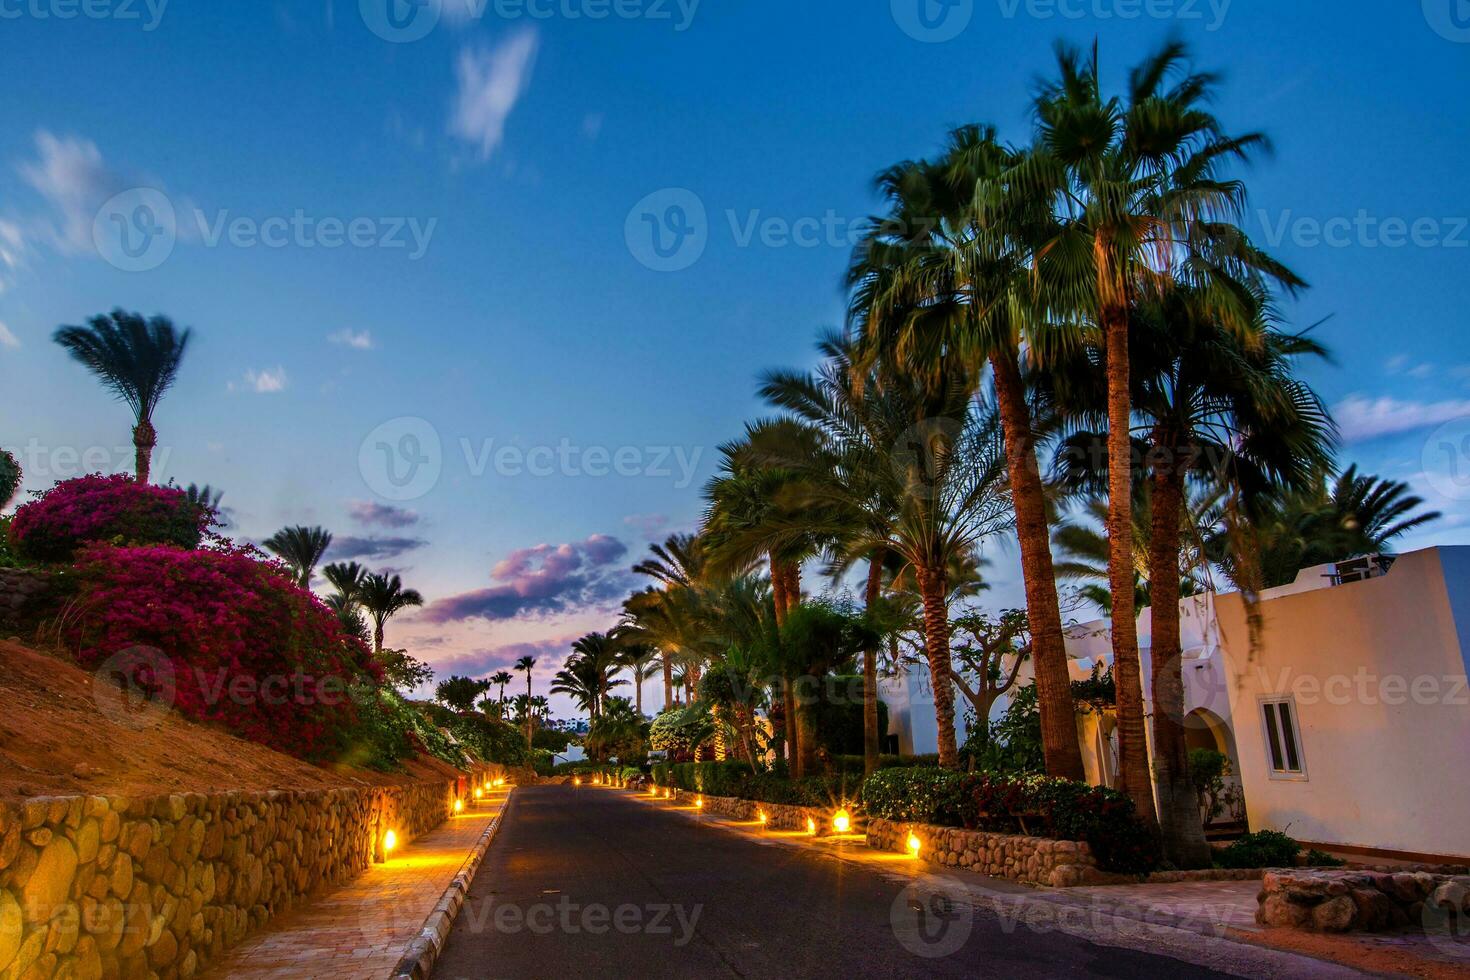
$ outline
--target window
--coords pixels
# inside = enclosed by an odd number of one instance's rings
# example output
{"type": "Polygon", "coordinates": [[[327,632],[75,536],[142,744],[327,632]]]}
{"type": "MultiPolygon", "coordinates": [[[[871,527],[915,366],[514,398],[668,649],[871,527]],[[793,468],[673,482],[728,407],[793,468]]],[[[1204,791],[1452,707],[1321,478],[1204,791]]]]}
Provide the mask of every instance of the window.
{"type": "Polygon", "coordinates": [[[1305,772],[1294,702],[1290,698],[1261,701],[1269,765],[1273,776],[1285,778],[1305,778],[1305,772]]]}

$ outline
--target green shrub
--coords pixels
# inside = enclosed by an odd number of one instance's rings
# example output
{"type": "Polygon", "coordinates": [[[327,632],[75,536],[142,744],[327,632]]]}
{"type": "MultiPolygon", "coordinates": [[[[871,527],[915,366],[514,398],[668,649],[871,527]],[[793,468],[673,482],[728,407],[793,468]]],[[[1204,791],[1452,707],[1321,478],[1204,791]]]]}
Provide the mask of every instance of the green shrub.
{"type": "Polygon", "coordinates": [[[866,811],[873,816],[891,820],[1031,835],[1066,840],[1086,841],[1103,870],[1131,873],[1147,872],[1157,866],[1159,849],[1153,834],[1137,818],[1131,799],[1113,790],[1070,780],[1036,776],[1021,777],[991,773],[966,773],[934,768],[883,769],[867,779],[862,793],[866,811]]]}
{"type": "Polygon", "coordinates": [[[353,689],[353,698],[358,706],[358,725],[351,735],[346,762],[383,771],[393,771],[416,752],[421,752],[455,766],[463,765],[464,755],[425,714],[390,688],[363,683],[353,689]]]}
{"type": "Polygon", "coordinates": [[[1318,849],[1314,848],[1307,851],[1304,861],[1307,866],[1316,868],[1329,867],[1341,867],[1345,865],[1345,861],[1318,849]]]}
{"type": "Polygon", "coordinates": [[[701,746],[713,736],[715,729],[708,702],[696,702],[687,706],[668,709],[658,715],[651,724],[648,743],[651,750],[667,752],[671,759],[692,758],[701,746]]]}
{"type": "Polygon", "coordinates": [[[21,484],[23,475],[22,469],[13,454],[0,448],[0,509],[4,508],[13,499],[21,484]]]}
{"type": "Polygon", "coordinates": [[[1220,868],[1242,869],[1294,867],[1301,845],[1286,834],[1276,831],[1264,830],[1248,834],[1216,853],[1215,862],[1220,868]]]}
{"type": "Polygon", "coordinates": [[[862,784],[860,776],[852,778],[839,775],[807,777],[796,781],[768,771],[752,772],[748,763],[733,761],[694,763],[659,763],[652,766],[652,776],[657,785],[716,796],[741,798],[774,804],[827,807],[843,803],[860,804],[862,784]]]}

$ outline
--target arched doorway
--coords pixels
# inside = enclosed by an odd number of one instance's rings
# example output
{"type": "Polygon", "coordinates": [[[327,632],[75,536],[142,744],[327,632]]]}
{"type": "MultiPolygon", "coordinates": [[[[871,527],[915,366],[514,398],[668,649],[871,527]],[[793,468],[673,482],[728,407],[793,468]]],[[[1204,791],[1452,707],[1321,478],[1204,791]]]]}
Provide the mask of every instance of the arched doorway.
{"type": "Polygon", "coordinates": [[[1196,708],[1184,718],[1185,741],[1187,750],[1205,749],[1222,754],[1228,762],[1228,769],[1222,778],[1222,785],[1214,795],[1213,806],[1214,814],[1204,814],[1207,828],[1218,828],[1222,832],[1234,831],[1244,824],[1246,812],[1237,751],[1233,732],[1228,722],[1207,708],[1196,708]]]}

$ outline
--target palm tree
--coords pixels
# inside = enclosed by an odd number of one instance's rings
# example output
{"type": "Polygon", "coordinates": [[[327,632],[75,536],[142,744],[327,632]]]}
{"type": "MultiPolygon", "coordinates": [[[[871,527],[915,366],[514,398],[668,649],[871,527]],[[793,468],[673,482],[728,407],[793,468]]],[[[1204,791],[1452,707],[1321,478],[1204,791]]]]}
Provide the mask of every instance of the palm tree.
{"type": "Polygon", "coordinates": [[[870,355],[901,360],[908,368],[923,371],[939,366],[946,354],[991,367],[996,409],[1002,429],[1025,589],[1048,773],[1079,780],[1083,776],[1059,605],[1048,539],[1047,502],[1036,459],[1037,425],[1027,400],[1022,361],[1039,362],[1066,334],[1047,323],[1046,306],[1033,298],[1027,263],[1038,241],[1044,241],[1056,226],[1048,197],[1004,176],[1025,158],[998,145],[993,128],[970,126],[955,131],[942,161],[903,162],[879,176],[878,185],[891,207],[857,249],[847,277],[853,292],[848,316],[870,355]]]}
{"type": "Polygon", "coordinates": [[[525,655],[518,659],[514,665],[514,670],[525,672],[527,685],[526,702],[527,708],[524,713],[524,720],[526,731],[526,745],[529,750],[532,745],[532,713],[530,709],[532,702],[532,673],[537,662],[537,658],[529,655],[525,655]]]}
{"type": "Polygon", "coordinates": [[[655,662],[659,654],[656,648],[626,636],[619,630],[615,635],[620,649],[618,662],[630,672],[635,689],[635,711],[639,718],[643,717],[643,703],[642,690],[644,682],[657,674],[660,669],[660,664],[655,662]]]}
{"type": "Polygon", "coordinates": [[[1012,169],[1011,182],[1060,203],[1059,230],[1035,250],[1036,282],[1044,284],[1046,305],[1095,323],[1101,334],[1107,388],[1110,574],[1120,765],[1124,786],[1144,820],[1155,821],[1146,747],[1133,591],[1130,312],[1137,297],[1189,283],[1201,291],[1224,326],[1244,334],[1254,325],[1238,286],[1270,280],[1293,289],[1303,284],[1292,273],[1254,248],[1234,222],[1244,206],[1244,184],[1219,176],[1226,162],[1246,159],[1266,142],[1261,134],[1228,135],[1207,108],[1215,78],[1181,70],[1188,52],[1180,42],[1169,42],[1131,72],[1127,100],[1103,97],[1096,52],[1087,60],[1072,47],[1058,49],[1058,78],[1043,88],[1036,101],[1037,147],[1012,169]]]}
{"type": "Polygon", "coordinates": [[[415,590],[403,588],[400,577],[395,575],[372,574],[363,579],[359,590],[358,601],[373,619],[374,625],[373,640],[375,653],[380,654],[383,648],[385,623],[404,608],[423,605],[423,597],[415,590]]]}
{"type": "Polygon", "coordinates": [[[573,654],[558,673],[550,690],[554,693],[564,693],[574,698],[593,720],[599,718],[610,689],[628,683],[613,676],[622,665],[621,652],[616,638],[603,633],[591,633],[573,642],[573,654]]]}
{"type": "Polygon", "coordinates": [[[514,676],[509,672],[504,670],[500,670],[490,676],[489,680],[494,685],[498,686],[499,690],[499,695],[498,699],[500,704],[504,706],[505,698],[505,687],[514,680],[514,676]]]}
{"type": "Polygon", "coordinates": [[[159,403],[174,381],[192,333],[188,328],[180,333],[166,316],[156,316],[145,320],[141,315],[117,309],[110,314],[91,318],[86,326],[61,326],[52,338],[129,406],[134,414],[135,477],[139,483],[148,483],[152,453],[158,439],[151,419],[159,403]]]}
{"type": "Polygon", "coordinates": [[[355,561],[351,562],[329,564],[323,568],[323,574],[327,581],[346,602],[353,605],[357,603],[364,582],[368,575],[367,569],[355,561]]]}
{"type": "Polygon", "coordinates": [[[293,570],[298,585],[304,589],[308,589],[316,567],[331,544],[333,537],[331,533],[320,527],[295,526],[284,528],[262,542],[264,547],[286,563],[293,570]]]}

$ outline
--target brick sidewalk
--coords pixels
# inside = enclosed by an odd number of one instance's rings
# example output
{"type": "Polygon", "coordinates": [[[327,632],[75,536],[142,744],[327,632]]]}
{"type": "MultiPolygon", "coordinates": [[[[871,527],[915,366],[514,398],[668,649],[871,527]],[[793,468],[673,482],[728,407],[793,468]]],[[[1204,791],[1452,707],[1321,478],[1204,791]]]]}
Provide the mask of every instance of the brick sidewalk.
{"type": "Polygon", "coordinates": [[[316,898],[268,924],[262,932],[248,938],[202,975],[213,980],[240,978],[259,980],[310,977],[314,980],[380,980],[389,976],[493,818],[503,809],[509,791],[496,791],[491,798],[446,821],[443,825],[398,852],[386,864],[374,865],[355,880],[316,898]]]}

